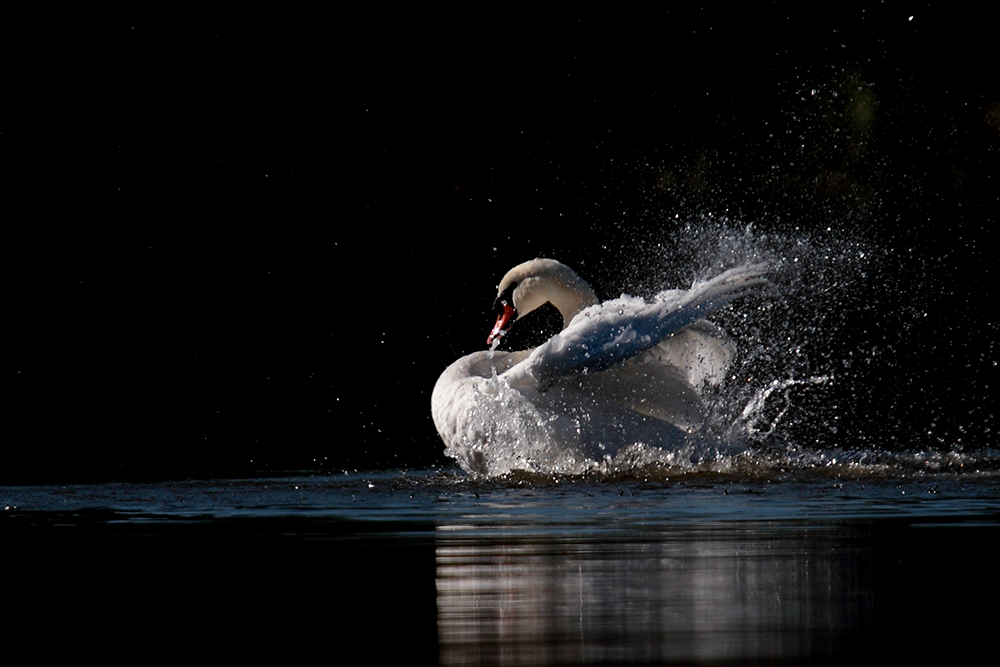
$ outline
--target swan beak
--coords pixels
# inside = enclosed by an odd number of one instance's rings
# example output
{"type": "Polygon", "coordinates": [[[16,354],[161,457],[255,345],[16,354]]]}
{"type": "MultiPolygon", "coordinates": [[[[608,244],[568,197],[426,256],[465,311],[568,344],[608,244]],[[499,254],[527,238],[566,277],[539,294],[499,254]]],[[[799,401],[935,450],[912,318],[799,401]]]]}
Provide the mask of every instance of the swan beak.
{"type": "Polygon", "coordinates": [[[501,301],[502,309],[499,313],[495,324],[487,340],[487,345],[491,345],[495,339],[503,335],[515,319],[516,311],[505,301],[501,301]]]}

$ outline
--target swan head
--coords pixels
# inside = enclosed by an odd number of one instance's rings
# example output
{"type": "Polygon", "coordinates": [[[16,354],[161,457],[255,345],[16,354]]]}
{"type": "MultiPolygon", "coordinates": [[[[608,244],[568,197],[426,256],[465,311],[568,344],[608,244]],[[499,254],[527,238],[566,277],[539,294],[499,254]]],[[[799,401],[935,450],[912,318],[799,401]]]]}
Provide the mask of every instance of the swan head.
{"type": "Polygon", "coordinates": [[[557,261],[549,259],[536,259],[521,264],[508,271],[499,284],[497,297],[493,305],[497,320],[487,340],[488,345],[501,336],[520,318],[549,302],[562,314],[564,329],[580,311],[599,302],[596,295],[587,283],[571,269],[557,261]]]}

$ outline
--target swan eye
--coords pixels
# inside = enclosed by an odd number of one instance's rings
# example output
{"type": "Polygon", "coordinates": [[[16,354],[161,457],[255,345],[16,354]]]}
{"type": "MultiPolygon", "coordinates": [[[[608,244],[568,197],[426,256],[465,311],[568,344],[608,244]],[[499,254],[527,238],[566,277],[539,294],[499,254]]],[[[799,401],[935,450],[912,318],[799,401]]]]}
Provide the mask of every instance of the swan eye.
{"type": "Polygon", "coordinates": [[[519,283],[513,282],[500,294],[497,297],[492,308],[496,312],[502,312],[505,307],[513,308],[513,293],[519,283]]]}

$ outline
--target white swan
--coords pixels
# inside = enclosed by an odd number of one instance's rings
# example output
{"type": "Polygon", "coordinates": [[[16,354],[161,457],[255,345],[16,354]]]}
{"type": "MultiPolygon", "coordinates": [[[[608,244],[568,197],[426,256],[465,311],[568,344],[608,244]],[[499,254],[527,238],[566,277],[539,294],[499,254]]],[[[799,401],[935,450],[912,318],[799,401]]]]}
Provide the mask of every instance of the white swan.
{"type": "Polygon", "coordinates": [[[698,430],[704,418],[703,388],[721,382],[735,353],[735,345],[719,327],[702,318],[736,298],[755,291],[767,283],[764,265],[742,265],[684,290],[666,290],[649,301],[625,295],[601,304],[588,284],[568,267],[552,259],[537,259],[515,266],[501,280],[495,305],[497,320],[487,342],[492,344],[518,320],[548,302],[563,316],[563,330],[536,348],[519,352],[479,351],[456,360],[439,378],[432,393],[432,417],[448,453],[468,472],[493,475],[516,469],[539,471],[572,470],[613,457],[621,448],[638,443],[667,449],[679,447],[688,433],[698,430]]]}

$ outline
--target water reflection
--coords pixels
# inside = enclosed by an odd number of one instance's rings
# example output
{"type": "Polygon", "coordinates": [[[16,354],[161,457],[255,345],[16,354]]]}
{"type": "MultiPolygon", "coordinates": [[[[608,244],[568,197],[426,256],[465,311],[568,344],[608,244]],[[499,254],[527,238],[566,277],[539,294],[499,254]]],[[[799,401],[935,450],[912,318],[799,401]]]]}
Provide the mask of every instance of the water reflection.
{"type": "Polygon", "coordinates": [[[444,526],[436,549],[438,628],[442,664],[534,664],[681,660],[760,659],[833,655],[852,646],[875,621],[877,602],[877,555],[861,530],[771,525],[721,525],[680,527],[657,533],[598,539],[455,539],[444,526]]]}

